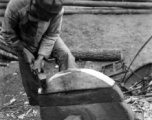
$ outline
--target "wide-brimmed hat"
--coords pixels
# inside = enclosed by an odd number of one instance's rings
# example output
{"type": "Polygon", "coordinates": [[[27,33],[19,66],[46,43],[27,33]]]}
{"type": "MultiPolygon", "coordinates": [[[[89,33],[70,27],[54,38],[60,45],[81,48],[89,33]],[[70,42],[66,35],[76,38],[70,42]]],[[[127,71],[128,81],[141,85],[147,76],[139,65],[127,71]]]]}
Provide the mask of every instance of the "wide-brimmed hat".
{"type": "Polygon", "coordinates": [[[49,13],[57,13],[61,11],[62,9],[62,4],[63,4],[62,0],[36,0],[36,4],[38,8],[39,7],[43,10],[48,12],[49,13]]]}

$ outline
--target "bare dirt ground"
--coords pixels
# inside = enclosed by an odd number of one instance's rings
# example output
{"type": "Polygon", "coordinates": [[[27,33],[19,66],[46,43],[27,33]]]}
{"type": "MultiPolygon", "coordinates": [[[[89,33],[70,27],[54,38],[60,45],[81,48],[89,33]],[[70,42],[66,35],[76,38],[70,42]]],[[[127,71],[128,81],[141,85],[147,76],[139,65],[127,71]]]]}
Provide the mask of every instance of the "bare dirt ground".
{"type": "MultiPolygon", "coordinates": [[[[145,14],[147,15],[74,15],[64,16],[61,36],[63,40],[64,40],[68,47],[77,48],[121,48],[123,51],[124,58],[126,65],[129,65],[131,61],[140,48],[144,43],[152,34],[152,15],[145,14]]],[[[26,95],[22,86],[20,74],[18,70],[18,66],[16,63],[12,63],[9,67],[1,68],[1,81],[4,87],[3,92],[5,100],[3,100],[4,108],[1,113],[5,112],[4,116],[1,116],[10,120],[24,119],[25,120],[36,120],[40,119],[40,116],[36,109],[29,106],[26,97],[26,95]]],[[[142,51],[137,58],[131,67],[134,69],[143,64],[148,63],[152,61],[152,39],[148,44],[142,51]]],[[[149,118],[145,119],[149,120],[149,118]]]]}

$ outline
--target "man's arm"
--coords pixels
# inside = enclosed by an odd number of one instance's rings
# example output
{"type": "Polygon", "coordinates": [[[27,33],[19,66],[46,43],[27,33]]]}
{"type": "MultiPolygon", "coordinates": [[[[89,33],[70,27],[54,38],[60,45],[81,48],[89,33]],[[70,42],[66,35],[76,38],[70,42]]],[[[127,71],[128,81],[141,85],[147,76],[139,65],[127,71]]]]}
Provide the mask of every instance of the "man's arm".
{"type": "Polygon", "coordinates": [[[8,5],[8,6],[5,12],[4,21],[2,34],[4,38],[4,39],[8,45],[14,49],[14,50],[18,51],[22,51],[24,47],[19,38],[16,32],[17,30],[18,25],[19,21],[19,15],[17,11],[13,11],[11,7],[10,9],[11,5],[8,5]]]}
{"type": "Polygon", "coordinates": [[[34,62],[35,59],[32,53],[24,47],[17,34],[19,21],[19,14],[17,10],[16,10],[17,8],[17,6],[15,10],[13,6],[15,3],[14,4],[12,0],[11,3],[12,4],[9,4],[7,8],[5,13],[4,20],[2,35],[3,35],[4,39],[8,45],[14,49],[15,51],[21,53],[22,51],[25,61],[30,64],[34,62]]]}
{"type": "Polygon", "coordinates": [[[39,73],[41,72],[43,64],[43,62],[42,62],[45,57],[46,59],[50,57],[51,54],[56,40],[59,39],[60,39],[60,35],[62,20],[62,18],[64,10],[63,8],[62,10],[55,18],[51,20],[50,24],[46,32],[43,36],[40,46],[38,53],[38,56],[34,63],[33,69],[39,73]]]}
{"type": "Polygon", "coordinates": [[[59,39],[60,39],[60,34],[62,22],[62,20],[64,9],[62,9],[62,10],[52,21],[51,19],[50,25],[48,29],[44,35],[42,39],[42,41],[39,49],[38,54],[45,57],[46,59],[49,58],[50,54],[51,56],[52,50],[53,48],[56,40],[59,39]]]}

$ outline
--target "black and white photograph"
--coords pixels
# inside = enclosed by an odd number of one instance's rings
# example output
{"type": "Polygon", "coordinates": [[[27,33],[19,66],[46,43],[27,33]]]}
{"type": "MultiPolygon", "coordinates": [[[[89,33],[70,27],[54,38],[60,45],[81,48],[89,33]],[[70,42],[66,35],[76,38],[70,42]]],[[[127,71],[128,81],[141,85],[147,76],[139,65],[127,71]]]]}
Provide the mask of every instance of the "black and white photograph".
{"type": "Polygon", "coordinates": [[[0,0],[0,120],[152,120],[152,0],[0,0]]]}

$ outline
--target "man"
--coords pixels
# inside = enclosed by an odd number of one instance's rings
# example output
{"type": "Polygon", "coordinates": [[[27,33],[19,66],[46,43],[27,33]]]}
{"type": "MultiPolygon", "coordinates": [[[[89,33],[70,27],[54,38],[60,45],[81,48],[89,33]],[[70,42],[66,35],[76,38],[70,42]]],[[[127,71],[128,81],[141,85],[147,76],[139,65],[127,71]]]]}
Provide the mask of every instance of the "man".
{"type": "Polygon", "coordinates": [[[38,73],[42,72],[42,61],[51,57],[55,58],[57,63],[59,66],[59,71],[65,70],[69,68],[75,68],[76,66],[75,59],[68,48],[67,47],[60,37],[60,33],[62,21],[62,18],[64,10],[62,6],[62,1],[60,0],[10,0],[10,1],[5,12],[3,30],[3,35],[6,41],[17,53],[19,58],[19,62],[20,70],[22,78],[23,85],[27,94],[29,101],[30,105],[34,105],[32,106],[38,105],[37,94],[39,86],[37,75],[32,72],[31,70],[35,71],[38,73]]]}

